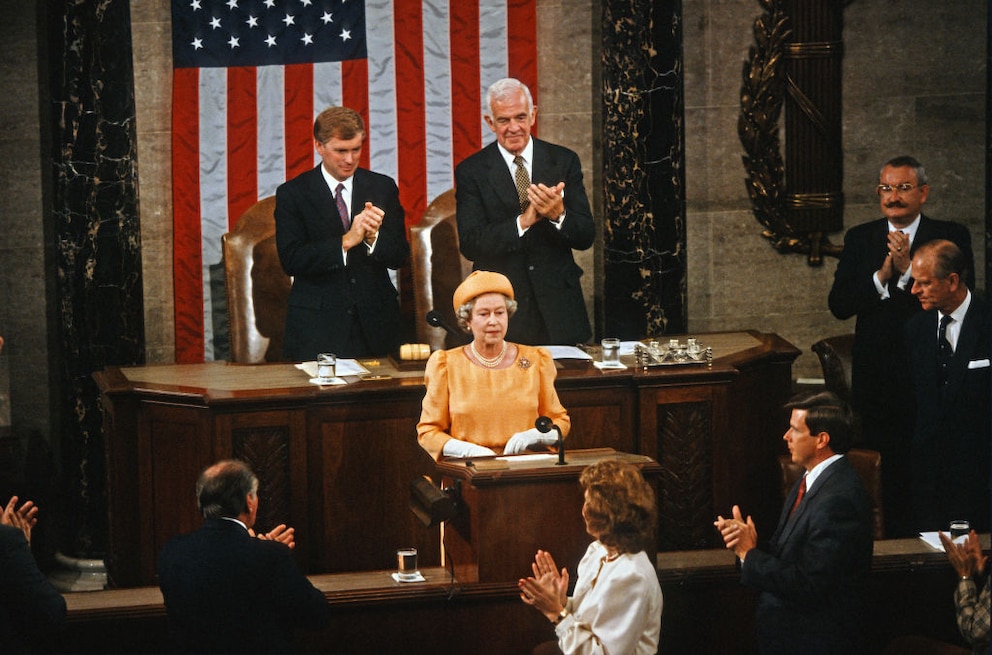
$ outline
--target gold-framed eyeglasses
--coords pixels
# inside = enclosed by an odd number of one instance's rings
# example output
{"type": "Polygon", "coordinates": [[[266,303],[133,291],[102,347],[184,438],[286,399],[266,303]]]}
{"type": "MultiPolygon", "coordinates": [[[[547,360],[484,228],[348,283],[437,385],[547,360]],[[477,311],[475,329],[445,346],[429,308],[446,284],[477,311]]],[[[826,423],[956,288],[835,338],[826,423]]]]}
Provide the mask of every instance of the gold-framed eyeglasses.
{"type": "Polygon", "coordinates": [[[876,186],[876,195],[888,194],[893,192],[906,193],[917,187],[918,186],[910,183],[903,183],[898,185],[880,184],[876,186]]]}

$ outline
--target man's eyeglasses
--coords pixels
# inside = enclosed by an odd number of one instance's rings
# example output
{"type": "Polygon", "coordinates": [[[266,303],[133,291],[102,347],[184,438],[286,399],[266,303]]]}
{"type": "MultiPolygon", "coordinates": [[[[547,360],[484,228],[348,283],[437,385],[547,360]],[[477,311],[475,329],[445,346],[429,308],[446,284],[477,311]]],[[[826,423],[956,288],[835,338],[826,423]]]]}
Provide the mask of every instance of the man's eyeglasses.
{"type": "Polygon", "coordinates": [[[880,184],[876,187],[876,195],[888,194],[893,192],[906,193],[917,187],[918,186],[910,183],[904,183],[896,185],[880,184]]]}

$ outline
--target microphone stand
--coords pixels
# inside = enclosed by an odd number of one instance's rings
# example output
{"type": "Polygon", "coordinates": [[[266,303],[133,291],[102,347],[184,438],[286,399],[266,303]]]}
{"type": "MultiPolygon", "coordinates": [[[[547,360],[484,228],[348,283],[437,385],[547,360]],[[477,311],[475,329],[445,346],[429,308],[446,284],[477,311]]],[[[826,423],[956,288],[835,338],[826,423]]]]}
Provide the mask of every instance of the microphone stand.
{"type": "Polygon", "coordinates": [[[553,429],[557,432],[558,461],[556,465],[561,466],[566,464],[565,457],[565,450],[561,428],[552,422],[550,418],[545,416],[540,416],[535,423],[535,427],[542,433],[546,433],[553,429]]]}
{"type": "Polygon", "coordinates": [[[433,327],[444,329],[447,333],[455,338],[456,342],[463,344],[467,342],[467,334],[456,329],[447,324],[442,318],[440,312],[432,309],[427,313],[425,318],[427,323],[433,327]]]}

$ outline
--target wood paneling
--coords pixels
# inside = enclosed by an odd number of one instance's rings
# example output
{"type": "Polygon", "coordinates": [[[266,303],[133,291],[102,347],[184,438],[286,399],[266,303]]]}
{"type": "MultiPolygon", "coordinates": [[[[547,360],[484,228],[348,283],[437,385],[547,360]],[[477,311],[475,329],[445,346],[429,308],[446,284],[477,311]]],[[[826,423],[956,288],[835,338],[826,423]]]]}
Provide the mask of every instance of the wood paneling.
{"type": "MultiPolygon", "coordinates": [[[[154,585],[156,556],[168,537],[193,530],[201,524],[194,500],[194,482],[204,466],[223,458],[244,457],[260,475],[260,530],[284,522],[297,528],[297,560],[308,573],[329,573],[393,568],[396,548],[415,545],[423,566],[441,563],[439,531],[423,527],[408,509],[411,481],[423,475],[437,477],[434,463],[417,445],[416,428],[424,392],[422,372],[397,370],[386,363],[368,363],[373,373],[390,377],[322,388],[307,384],[307,375],[290,364],[245,365],[213,363],[106,369],[94,375],[102,393],[107,462],[110,539],[107,563],[114,586],[154,585]]],[[[665,367],[602,372],[585,360],[560,360],[556,388],[573,421],[568,449],[609,448],[665,460],[668,471],[659,491],[664,548],[687,548],[713,544],[712,515],[737,501],[757,517],[778,511],[776,456],[784,450],[780,437],[787,424],[780,406],[788,399],[792,362],[800,351],[774,335],[742,332],[698,335],[702,344],[714,346],[713,366],[665,367]]],[[[507,519],[508,530],[534,530],[507,519]]]]}

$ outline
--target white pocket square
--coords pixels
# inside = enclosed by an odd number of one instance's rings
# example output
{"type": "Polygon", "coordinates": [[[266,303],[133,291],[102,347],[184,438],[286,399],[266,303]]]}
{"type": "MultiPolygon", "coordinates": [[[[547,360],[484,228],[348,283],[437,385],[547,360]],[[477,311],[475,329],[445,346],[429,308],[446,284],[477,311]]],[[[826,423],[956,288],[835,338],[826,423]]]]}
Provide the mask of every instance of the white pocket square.
{"type": "Polygon", "coordinates": [[[987,368],[992,364],[989,359],[970,360],[968,364],[968,369],[972,369],[987,368]]]}

